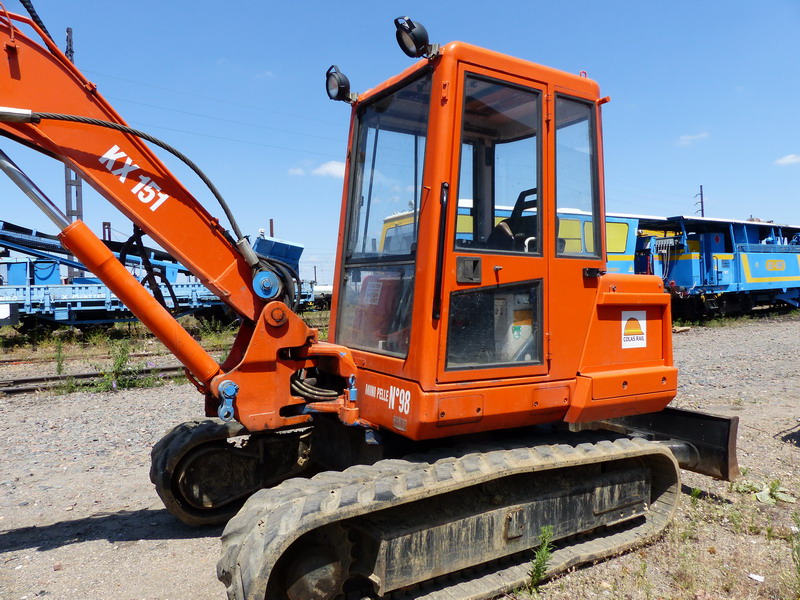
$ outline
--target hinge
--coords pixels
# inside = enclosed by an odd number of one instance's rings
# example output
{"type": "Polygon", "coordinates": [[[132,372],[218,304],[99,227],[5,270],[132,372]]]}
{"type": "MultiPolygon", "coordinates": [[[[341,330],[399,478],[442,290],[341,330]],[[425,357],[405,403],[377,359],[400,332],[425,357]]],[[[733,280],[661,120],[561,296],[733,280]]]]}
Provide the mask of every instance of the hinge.
{"type": "Polygon", "coordinates": [[[441,105],[445,105],[449,98],[450,81],[442,81],[442,92],[441,105]]]}
{"type": "Polygon", "coordinates": [[[552,99],[550,94],[545,94],[545,121],[549,127],[552,120],[552,99]]]}
{"type": "Polygon", "coordinates": [[[549,332],[545,332],[544,336],[545,338],[545,357],[549,362],[552,358],[551,346],[552,338],[552,334],[549,332]]]}

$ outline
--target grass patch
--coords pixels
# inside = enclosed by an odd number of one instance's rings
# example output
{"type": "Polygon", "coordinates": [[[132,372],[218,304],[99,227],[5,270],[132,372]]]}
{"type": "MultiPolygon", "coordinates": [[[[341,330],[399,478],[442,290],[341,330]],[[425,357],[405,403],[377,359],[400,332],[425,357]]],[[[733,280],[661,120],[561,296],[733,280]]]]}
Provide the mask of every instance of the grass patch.
{"type": "Polygon", "coordinates": [[[55,356],[56,364],[56,373],[61,376],[64,372],[64,362],[63,341],[58,340],[56,347],[56,352],[55,356]]]}
{"type": "Polygon", "coordinates": [[[109,391],[134,387],[139,387],[135,384],[138,373],[138,369],[132,369],[130,365],[130,351],[131,345],[129,340],[121,340],[111,345],[111,365],[107,367],[100,365],[93,365],[93,368],[101,374],[100,381],[90,386],[99,391],[109,391]]]}
{"type": "Polygon", "coordinates": [[[307,326],[318,329],[319,341],[328,341],[328,335],[330,316],[330,311],[309,311],[299,314],[307,326]]]}

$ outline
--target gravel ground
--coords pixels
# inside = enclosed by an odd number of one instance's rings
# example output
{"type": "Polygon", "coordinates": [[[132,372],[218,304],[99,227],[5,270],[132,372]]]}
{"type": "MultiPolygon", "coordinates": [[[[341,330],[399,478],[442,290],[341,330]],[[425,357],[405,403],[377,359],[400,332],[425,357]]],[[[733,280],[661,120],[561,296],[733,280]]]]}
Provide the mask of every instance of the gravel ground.
{"type": "MultiPolygon", "coordinates": [[[[188,528],[165,512],[148,479],[150,447],[174,424],[202,415],[202,401],[192,386],[171,383],[158,388],[110,393],[34,394],[0,398],[1,455],[0,466],[0,600],[19,600],[43,597],[74,599],[220,599],[225,596],[215,574],[221,528],[188,528]]],[[[567,574],[539,588],[542,598],[676,598],[698,600],[733,598],[797,598],[796,572],[790,556],[791,517],[800,507],[781,502],[773,506],[756,502],[752,494],[729,484],[686,473],[684,479],[686,496],[674,524],[660,542],[567,574]]],[[[800,386],[797,364],[800,317],[792,316],[735,322],[727,327],[697,328],[675,335],[675,356],[681,373],[680,393],[675,405],[740,416],[739,459],[747,481],[768,483],[778,480],[792,493],[800,494],[800,386]]],[[[3,378],[52,372],[52,364],[2,364],[3,378]]]]}

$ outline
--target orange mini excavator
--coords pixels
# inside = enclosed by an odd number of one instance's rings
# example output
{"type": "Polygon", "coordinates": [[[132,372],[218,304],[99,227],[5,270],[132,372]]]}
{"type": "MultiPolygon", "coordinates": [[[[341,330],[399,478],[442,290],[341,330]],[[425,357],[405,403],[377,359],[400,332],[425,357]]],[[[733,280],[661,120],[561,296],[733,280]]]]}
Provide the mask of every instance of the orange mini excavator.
{"type": "Polygon", "coordinates": [[[669,521],[680,493],[679,466],[722,478],[736,476],[736,420],[666,408],[677,392],[677,369],[673,366],[669,298],[659,277],[606,274],[600,109],[607,100],[591,80],[462,43],[431,44],[423,26],[404,17],[395,20],[397,42],[415,64],[365,93],[352,93],[346,76],[334,65],[325,76],[329,98],[351,105],[351,121],[328,343],[296,314],[296,275],[283,262],[255,253],[215,187],[230,229],[197,202],[157,158],[150,145],[174,152],[210,184],[197,166],[160,140],[129,127],[33,19],[1,12],[0,134],[64,162],[195,275],[242,319],[228,359],[218,365],[80,221],[69,222],[4,153],[0,166],[52,219],[65,246],[101,279],[186,367],[188,376],[204,396],[208,418],[176,426],[154,447],[151,477],[168,510],[188,524],[227,523],[217,572],[230,598],[307,600],[415,598],[487,599],[525,583],[532,554],[544,528],[552,528],[551,572],[618,552],[658,536],[669,521]]]}

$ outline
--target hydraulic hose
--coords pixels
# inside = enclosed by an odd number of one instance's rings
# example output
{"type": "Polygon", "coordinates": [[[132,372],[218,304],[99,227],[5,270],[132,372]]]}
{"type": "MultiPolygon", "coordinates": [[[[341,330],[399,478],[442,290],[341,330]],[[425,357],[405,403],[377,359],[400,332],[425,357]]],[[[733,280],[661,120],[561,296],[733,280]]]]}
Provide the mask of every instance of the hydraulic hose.
{"type": "Polygon", "coordinates": [[[330,401],[336,399],[340,394],[335,391],[321,388],[311,385],[304,381],[296,374],[290,380],[291,389],[300,396],[308,400],[315,401],[330,401]]]}
{"type": "Polygon", "coordinates": [[[242,239],[243,235],[228,205],[216,187],[199,167],[190,159],[177,149],[163,141],[145,132],[120,124],[94,118],[56,113],[31,112],[32,123],[41,120],[56,120],[80,123],[108,128],[139,137],[158,146],[174,155],[188,166],[207,186],[219,203],[229,222],[237,240],[242,239]]]}
{"type": "Polygon", "coordinates": [[[52,36],[47,29],[42,20],[39,16],[32,3],[30,0],[20,0],[21,3],[30,15],[31,19],[47,36],[50,40],[54,42],[54,40],[52,36]]]}
{"type": "MultiPolygon", "coordinates": [[[[198,165],[177,149],[169,144],[145,132],[118,123],[87,117],[57,113],[37,112],[31,112],[29,116],[30,122],[36,123],[42,120],[55,120],[79,123],[107,128],[136,136],[161,148],[175,156],[190,168],[206,185],[217,200],[228,220],[234,233],[236,240],[241,241],[244,237],[228,204],[214,184],[201,169],[198,165]]],[[[278,276],[283,285],[287,302],[293,310],[297,310],[299,303],[299,292],[295,282],[299,282],[299,276],[289,265],[272,258],[259,255],[260,263],[258,268],[270,270],[278,276]]]]}

